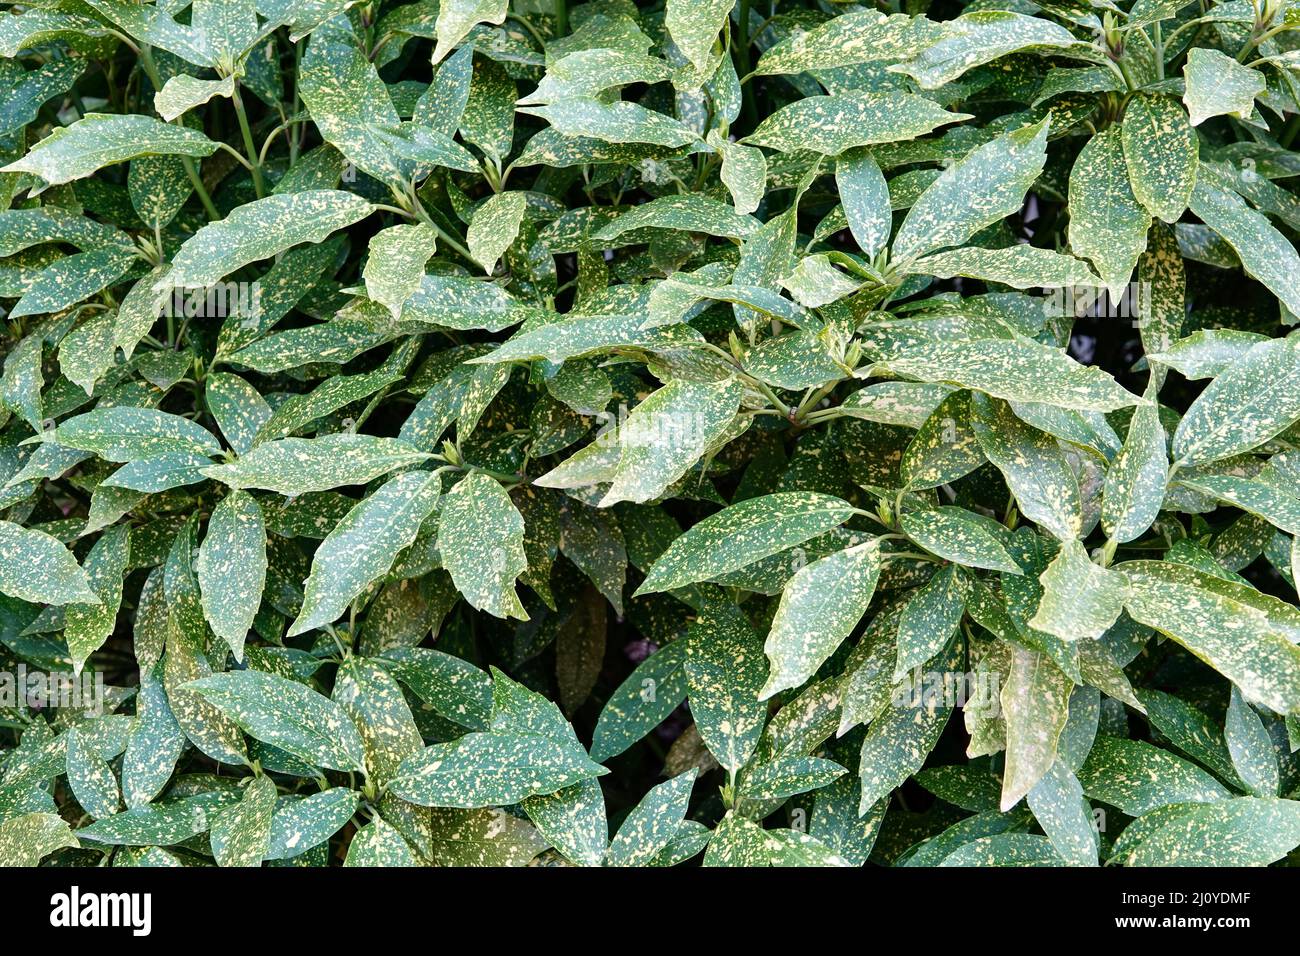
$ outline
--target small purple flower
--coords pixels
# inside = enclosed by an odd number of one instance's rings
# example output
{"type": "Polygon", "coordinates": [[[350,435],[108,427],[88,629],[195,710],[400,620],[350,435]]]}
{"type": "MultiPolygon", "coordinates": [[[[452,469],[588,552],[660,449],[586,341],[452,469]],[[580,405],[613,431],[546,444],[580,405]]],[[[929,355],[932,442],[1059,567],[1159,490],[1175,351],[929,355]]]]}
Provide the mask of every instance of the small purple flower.
{"type": "Polygon", "coordinates": [[[623,650],[626,658],[635,664],[641,663],[658,650],[658,646],[652,642],[644,639],[637,639],[626,644],[623,650]]]}

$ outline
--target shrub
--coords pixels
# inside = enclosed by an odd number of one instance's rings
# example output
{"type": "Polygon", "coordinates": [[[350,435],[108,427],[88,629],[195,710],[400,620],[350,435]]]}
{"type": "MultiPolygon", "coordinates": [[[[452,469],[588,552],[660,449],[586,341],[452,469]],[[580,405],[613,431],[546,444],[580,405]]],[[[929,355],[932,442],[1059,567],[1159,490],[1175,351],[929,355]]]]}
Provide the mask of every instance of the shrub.
{"type": "Polygon", "coordinates": [[[463,0],[437,2],[32,0],[1,16],[0,300],[7,310],[0,427],[0,864],[463,865],[1272,864],[1300,846],[1300,615],[1296,605],[1300,480],[1300,262],[1288,234],[1300,228],[1297,6],[1277,0],[1111,4],[909,3],[905,11],[816,2],[463,0]]]}

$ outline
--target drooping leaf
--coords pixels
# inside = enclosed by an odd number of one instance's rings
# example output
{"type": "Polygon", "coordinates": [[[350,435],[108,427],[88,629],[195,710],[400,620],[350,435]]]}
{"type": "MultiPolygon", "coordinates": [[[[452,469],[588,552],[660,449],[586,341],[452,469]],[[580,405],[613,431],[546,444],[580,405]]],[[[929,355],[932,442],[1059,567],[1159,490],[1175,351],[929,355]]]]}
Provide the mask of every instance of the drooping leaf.
{"type": "Polygon", "coordinates": [[[257,501],[245,492],[233,491],[214,509],[195,564],[206,619],[216,634],[229,645],[237,661],[242,661],[245,638],[252,627],[259,606],[267,571],[265,522],[257,501]]]}
{"type": "Polygon", "coordinates": [[[851,507],[841,499],[816,493],[781,492],[740,502],[702,521],[672,542],[651,567],[636,595],[672,590],[684,585],[717,577],[802,543],[843,523],[852,513],[851,507]]]}
{"type": "Polygon", "coordinates": [[[303,684],[260,671],[245,670],[214,674],[191,683],[189,687],[228,716],[251,736],[289,752],[312,765],[342,770],[364,770],[364,747],[355,726],[339,705],[303,684]]]}
{"type": "Polygon", "coordinates": [[[1191,125],[1196,126],[1213,116],[1229,114],[1239,119],[1249,119],[1257,96],[1265,91],[1266,85],[1264,75],[1215,49],[1195,47],[1190,50],[1184,67],[1185,87],[1183,101],[1189,111],[1191,125]]]}
{"type": "Polygon", "coordinates": [[[713,604],[705,609],[687,636],[685,667],[688,690],[697,727],[710,751],[722,766],[734,773],[747,763],[758,743],[766,717],[766,705],[757,698],[768,673],[761,639],[738,608],[727,604],[713,604]]]}
{"type": "Polygon", "coordinates": [[[878,542],[873,540],[829,555],[799,569],[785,586],[764,648],[772,668],[758,697],[766,699],[785,689],[797,687],[813,675],[858,623],[871,601],[880,572],[881,556],[878,542]]]}
{"type": "Polygon", "coordinates": [[[1170,223],[1176,222],[1186,208],[1197,180],[1198,149],[1196,136],[1183,106],[1170,97],[1156,94],[1139,94],[1129,102],[1122,125],[1122,145],[1133,193],[1139,203],[1154,217],[1170,223]]]}
{"type": "Polygon", "coordinates": [[[4,167],[0,172],[27,172],[40,178],[50,187],[85,178],[105,166],[149,155],[177,155],[205,158],[217,150],[217,145],[200,132],[140,115],[117,115],[90,113],[68,127],[60,127],[39,143],[24,157],[4,167]]]}
{"type": "Polygon", "coordinates": [[[171,272],[158,284],[171,288],[202,289],[212,285],[243,266],[272,257],[302,243],[319,243],[335,231],[358,221],[371,213],[371,204],[355,194],[336,190],[311,190],[267,197],[239,207],[223,220],[206,225],[184,243],[173,259],[171,272]]]}
{"type": "Polygon", "coordinates": [[[328,625],[342,615],[354,599],[373,581],[387,573],[398,553],[413,542],[423,522],[437,505],[441,482],[436,474],[414,471],[395,477],[355,507],[331,530],[315,553],[311,573],[304,586],[303,606],[288,632],[290,636],[328,625]]]}

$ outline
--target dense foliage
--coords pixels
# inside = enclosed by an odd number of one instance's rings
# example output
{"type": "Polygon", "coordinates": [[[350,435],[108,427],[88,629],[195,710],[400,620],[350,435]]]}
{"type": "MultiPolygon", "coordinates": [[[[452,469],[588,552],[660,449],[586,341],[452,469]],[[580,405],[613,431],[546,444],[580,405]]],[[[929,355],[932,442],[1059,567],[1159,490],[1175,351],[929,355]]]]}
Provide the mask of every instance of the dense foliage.
{"type": "Polygon", "coordinates": [[[1287,0],[910,0],[861,5],[804,0],[421,0],[29,0],[0,15],[0,302],[6,318],[0,386],[0,865],[301,865],[848,865],[1273,864],[1300,846],[1300,337],[1296,130],[1300,125],[1300,4],[1287,0]]]}

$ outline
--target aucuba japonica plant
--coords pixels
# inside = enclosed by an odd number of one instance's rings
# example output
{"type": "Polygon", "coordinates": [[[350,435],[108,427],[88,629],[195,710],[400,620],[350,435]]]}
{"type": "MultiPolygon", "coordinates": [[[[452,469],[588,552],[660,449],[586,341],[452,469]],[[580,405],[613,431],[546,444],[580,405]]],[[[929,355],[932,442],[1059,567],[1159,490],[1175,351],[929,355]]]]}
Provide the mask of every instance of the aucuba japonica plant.
{"type": "Polygon", "coordinates": [[[0,303],[5,319],[0,397],[0,865],[1045,865],[1274,864],[1300,847],[1300,337],[1300,194],[1300,4],[1291,0],[992,0],[854,4],[801,0],[371,0],[29,0],[0,14],[0,303]]]}

